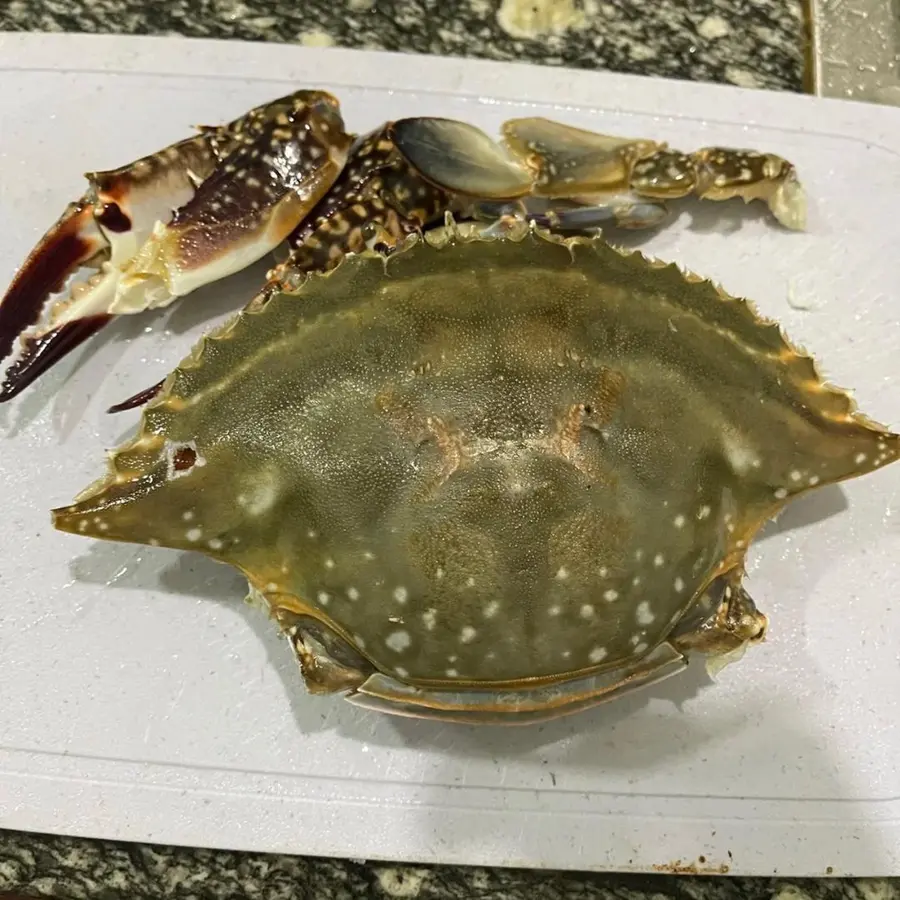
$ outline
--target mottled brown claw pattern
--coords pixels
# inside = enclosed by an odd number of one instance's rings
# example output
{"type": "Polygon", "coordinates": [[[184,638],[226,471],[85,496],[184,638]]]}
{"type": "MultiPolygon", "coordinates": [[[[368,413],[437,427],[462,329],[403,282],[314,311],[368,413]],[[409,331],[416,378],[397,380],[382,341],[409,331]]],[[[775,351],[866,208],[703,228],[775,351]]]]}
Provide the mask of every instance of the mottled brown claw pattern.
{"type": "Polygon", "coordinates": [[[175,211],[168,225],[158,224],[149,240],[127,266],[114,312],[129,312],[135,303],[129,295],[134,291],[137,305],[159,306],[242,269],[276,249],[323,198],[343,168],[352,139],[345,131],[335,99],[322,91],[303,91],[253,111],[242,120],[242,129],[234,137],[233,145],[208,177],[201,182],[192,198],[175,211]]]}

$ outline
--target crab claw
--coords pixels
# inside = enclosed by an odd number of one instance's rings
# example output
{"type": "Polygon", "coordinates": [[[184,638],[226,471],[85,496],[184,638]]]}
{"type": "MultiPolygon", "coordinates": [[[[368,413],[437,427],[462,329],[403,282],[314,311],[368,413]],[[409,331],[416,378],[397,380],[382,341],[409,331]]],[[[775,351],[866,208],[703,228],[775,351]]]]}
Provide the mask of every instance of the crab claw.
{"type": "Polygon", "coordinates": [[[89,189],[40,240],[0,302],[0,360],[10,355],[17,337],[22,335],[23,355],[9,368],[0,392],[0,402],[10,400],[112,318],[166,305],[200,287],[234,273],[275,249],[328,189],[343,165],[352,138],[345,132],[336,99],[326,92],[304,90],[256,108],[225,126],[201,129],[201,133],[113,171],[88,173],[89,189]],[[29,336],[22,333],[39,322],[47,302],[82,265],[96,269],[93,275],[52,306],[47,321],[29,336]]]}
{"type": "Polygon", "coordinates": [[[70,204],[57,222],[48,230],[29,255],[0,302],[0,360],[11,354],[17,337],[40,321],[50,296],[59,292],[81,267],[90,266],[96,272],[86,281],[73,285],[67,296],[52,305],[47,324],[23,339],[23,353],[9,371],[0,391],[0,402],[11,399],[108,321],[120,265],[129,259],[148,236],[156,219],[170,217],[172,209],[184,204],[195,192],[195,179],[208,176],[214,169],[217,161],[207,137],[196,136],[118,169],[86,174],[89,188],[79,200],[70,204]],[[67,327],[83,320],[91,320],[93,327],[67,327]]]}

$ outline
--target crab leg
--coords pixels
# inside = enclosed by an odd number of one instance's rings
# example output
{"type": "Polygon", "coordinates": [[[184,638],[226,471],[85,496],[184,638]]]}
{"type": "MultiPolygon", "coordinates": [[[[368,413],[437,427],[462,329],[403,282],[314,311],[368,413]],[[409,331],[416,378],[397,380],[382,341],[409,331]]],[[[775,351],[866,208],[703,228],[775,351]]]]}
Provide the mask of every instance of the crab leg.
{"type": "Polygon", "coordinates": [[[225,126],[201,129],[200,134],[114,171],[88,174],[89,189],[42,238],[0,303],[0,359],[10,354],[15,338],[37,322],[48,299],[81,265],[92,264],[96,273],[52,307],[47,325],[23,339],[23,354],[10,368],[0,392],[0,402],[11,399],[113,317],[168,305],[179,297],[246,267],[277,247],[327,191],[343,165],[350,143],[335,98],[323,91],[301,91],[256,108],[225,126]]]}
{"type": "MultiPolygon", "coordinates": [[[[803,230],[806,219],[805,197],[793,165],[782,157],[753,150],[718,147],[707,147],[688,154],[653,140],[623,138],[590,132],[540,117],[508,120],[502,127],[504,145],[535,172],[535,196],[573,200],[585,208],[598,208],[601,221],[611,214],[621,227],[642,227],[647,208],[665,210],[665,201],[693,195],[701,199],[718,201],[739,197],[745,201],[763,200],[777,220],[788,229],[803,230]],[[630,206],[637,210],[637,216],[628,215],[630,206]]],[[[659,220],[651,215],[650,225],[659,220]]]]}

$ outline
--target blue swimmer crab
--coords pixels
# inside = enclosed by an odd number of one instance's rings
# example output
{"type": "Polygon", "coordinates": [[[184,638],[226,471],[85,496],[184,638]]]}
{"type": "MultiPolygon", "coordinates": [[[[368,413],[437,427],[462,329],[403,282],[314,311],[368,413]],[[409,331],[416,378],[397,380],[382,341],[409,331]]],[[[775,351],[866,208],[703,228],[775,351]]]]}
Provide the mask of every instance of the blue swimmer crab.
{"type": "MultiPolygon", "coordinates": [[[[186,359],[144,398],[139,431],[111,455],[107,473],[52,516],[56,529],[87,537],[197,552],[237,568],[288,640],[310,692],[342,694],[359,706],[390,713],[471,723],[528,723],[574,713],[682,671],[695,653],[726,663],[765,638],[769,622],[743,586],[746,551],[763,525],[799,496],[882,468],[900,457],[900,436],[860,413],[847,393],[824,382],[811,357],[793,346],[775,324],[710,281],[584,232],[601,221],[643,225],[661,213],[665,191],[764,198],[781,219],[798,226],[801,191],[790,164],[744,151],[733,183],[717,182],[741,152],[716,150],[690,158],[634,141],[620,143],[534,118],[506,125],[503,145],[468,125],[438,119],[403,119],[363,138],[343,138],[332,101],[306,93],[299,108],[318,104],[319,158],[339,174],[289,234],[294,249],[242,311],[203,338],[186,359]]],[[[170,265],[189,218],[177,213],[122,267],[101,264],[102,289],[149,306],[183,294],[201,278],[170,265]]],[[[267,228],[237,232],[258,250],[278,232],[268,208],[251,189],[235,195],[225,175],[259,179],[246,166],[227,173],[210,150],[216,189],[201,181],[193,200],[226,205],[256,212],[267,228]]],[[[226,249],[198,264],[209,282],[253,254],[226,249]]],[[[241,151],[271,167],[271,152],[247,139],[241,151]]],[[[81,320],[75,317],[46,332],[45,347],[81,320]]]]}

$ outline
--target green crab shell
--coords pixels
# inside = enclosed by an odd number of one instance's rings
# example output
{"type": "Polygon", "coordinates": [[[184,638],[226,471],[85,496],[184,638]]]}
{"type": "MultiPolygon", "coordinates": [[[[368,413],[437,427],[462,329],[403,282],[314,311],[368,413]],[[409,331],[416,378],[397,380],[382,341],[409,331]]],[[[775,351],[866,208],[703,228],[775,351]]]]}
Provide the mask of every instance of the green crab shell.
{"type": "Polygon", "coordinates": [[[715,577],[741,567],[747,546],[763,523],[799,494],[882,467],[898,456],[898,437],[857,413],[848,395],[821,382],[811,359],[789,346],[776,325],[761,320],[748,304],[689,274],[594,240],[562,240],[528,227],[491,240],[449,229],[411,242],[386,261],[372,252],[348,258],[328,275],[311,275],[296,293],[277,295],[262,310],[244,312],[206,339],[168,379],[160,398],[146,409],[139,435],[112,455],[109,474],[54,516],[56,528],[76,534],[201,552],[240,569],[272,608],[316,619],[355,648],[377,671],[412,685],[488,686],[561,681],[584,672],[619,669],[654,651],[700,600],[715,577]]]}

